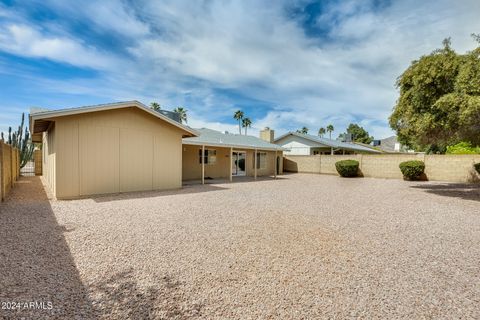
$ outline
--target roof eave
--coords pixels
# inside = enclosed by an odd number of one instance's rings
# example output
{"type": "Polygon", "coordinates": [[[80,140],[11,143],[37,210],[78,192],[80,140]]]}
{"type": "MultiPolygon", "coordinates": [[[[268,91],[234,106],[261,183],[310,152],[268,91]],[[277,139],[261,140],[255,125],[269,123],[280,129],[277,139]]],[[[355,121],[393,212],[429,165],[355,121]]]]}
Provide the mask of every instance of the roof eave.
{"type": "Polygon", "coordinates": [[[188,139],[184,140],[182,140],[182,144],[186,145],[211,146],[219,147],[232,148],[237,148],[237,149],[241,148],[246,149],[253,150],[257,149],[258,150],[281,151],[283,151],[288,150],[287,149],[280,147],[260,147],[244,145],[234,144],[214,143],[210,142],[194,141],[188,141],[188,139]]]}
{"type": "Polygon", "coordinates": [[[30,114],[30,125],[32,130],[36,120],[79,114],[87,113],[92,112],[105,111],[122,108],[131,107],[133,106],[143,110],[160,119],[161,119],[170,124],[189,133],[190,134],[183,137],[196,137],[200,134],[195,130],[188,127],[169,118],[164,115],[153,110],[149,108],[140,102],[135,100],[131,101],[122,102],[111,104],[94,106],[90,107],[84,107],[68,109],[47,111],[30,114]]]}

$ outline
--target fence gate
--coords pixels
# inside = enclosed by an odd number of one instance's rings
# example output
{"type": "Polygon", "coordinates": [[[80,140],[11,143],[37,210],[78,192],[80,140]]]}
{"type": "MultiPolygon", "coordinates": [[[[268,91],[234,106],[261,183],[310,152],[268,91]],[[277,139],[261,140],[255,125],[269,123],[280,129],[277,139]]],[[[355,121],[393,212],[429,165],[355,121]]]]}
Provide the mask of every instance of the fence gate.
{"type": "Polygon", "coordinates": [[[35,176],[35,165],[34,161],[28,161],[24,167],[20,169],[20,174],[23,176],[35,176]]]}

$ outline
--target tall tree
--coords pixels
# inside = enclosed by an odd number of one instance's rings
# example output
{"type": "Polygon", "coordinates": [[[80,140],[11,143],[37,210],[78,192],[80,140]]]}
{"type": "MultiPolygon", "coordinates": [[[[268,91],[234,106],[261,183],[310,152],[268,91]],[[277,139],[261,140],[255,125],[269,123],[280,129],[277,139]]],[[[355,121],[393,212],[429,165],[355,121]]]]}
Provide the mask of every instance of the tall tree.
{"type": "Polygon", "coordinates": [[[334,126],[331,124],[329,124],[326,128],[326,130],[329,134],[329,139],[331,139],[332,132],[334,131],[334,126]]]}
{"type": "MultiPolygon", "coordinates": [[[[422,56],[419,60],[413,61],[406,71],[399,77],[396,84],[400,92],[400,96],[389,119],[390,125],[396,132],[400,143],[413,148],[430,152],[445,151],[446,146],[456,144],[462,141],[468,142],[475,146],[480,144],[480,47],[461,55],[456,53],[450,46],[450,39],[444,39],[442,48],[434,51],[428,55],[422,56]]],[[[480,42],[478,38],[474,34],[475,39],[480,42]]]]}
{"type": "Polygon", "coordinates": [[[237,110],[234,114],[233,118],[238,121],[239,125],[239,134],[241,134],[241,131],[242,121],[244,117],[244,115],[243,111],[239,110],[237,110]]]}
{"type": "Polygon", "coordinates": [[[298,132],[296,133],[304,134],[308,134],[309,129],[308,128],[304,126],[305,127],[303,127],[295,132],[298,132]]]}
{"type": "Polygon", "coordinates": [[[180,122],[183,123],[187,123],[187,110],[182,107],[178,107],[174,109],[173,108],[173,112],[175,112],[179,114],[180,118],[180,122]]]}
{"type": "Polygon", "coordinates": [[[325,128],[321,127],[320,129],[319,127],[318,136],[322,137],[324,136],[326,132],[325,128]]]}
{"type": "Polygon", "coordinates": [[[159,111],[161,109],[160,104],[159,104],[156,102],[152,102],[150,105],[151,109],[156,110],[154,111],[159,111]]]}
{"type": "MultiPolygon", "coordinates": [[[[370,136],[368,132],[362,127],[357,124],[351,123],[347,128],[346,133],[351,135],[353,141],[362,143],[366,144],[370,144],[373,140],[373,136],[370,136]]],[[[341,136],[345,137],[345,134],[341,135],[341,136]]]]}
{"type": "Polygon", "coordinates": [[[252,122],[251,121],[248,117],[247,118],[243,118],[242,121],[242,127],[246,128],[245,129],[245,135],[247,135],[247,128],[251,127],[252,122]]]}

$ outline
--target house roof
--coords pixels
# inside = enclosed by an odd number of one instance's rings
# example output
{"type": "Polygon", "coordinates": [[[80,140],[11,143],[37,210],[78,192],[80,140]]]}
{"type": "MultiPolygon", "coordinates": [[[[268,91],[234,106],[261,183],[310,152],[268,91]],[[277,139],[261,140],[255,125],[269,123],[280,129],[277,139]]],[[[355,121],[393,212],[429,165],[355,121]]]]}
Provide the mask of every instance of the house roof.
{"type": "Polygon", "coordinates": [[[182,130],[188,134],[185,136],[197,136],[198,134],[195,130],[172,119],[167,116],[148,107],[138,101],[134,100],[132,101],[118,102],[112,103],[78,107],[53,110],[49,110],[38,108],[32,108],[30,112],[30,132],[34,135],[42,132],[48,129],[48,127],[51,121],[48,119],[59,117],[78,114],[110,110],[132,107],[136,107],[170,124],[182,130]]]}
{"type": "Polygon", "coordinates": [[[190,138],[185,138],[182,140],[183,144],[190,145],[200,145],[224,147],[228,147],[250,149],[273,150],[281,151],[286,149],[253,136],[228,133],[222,133],[222,132],[205,128],[195,129],[199,134],[199,136],[190,138]]]}
{"type": "Polygon", "coordinates": [[[380,145],[376,146],[379,148],[387,152],[395,152],[395,144],[398,143],[397,137],[395,136],[391,136],[391,137],[380,139],[380,145]]]}
{"type": "Polygon", "coordinates": [[[369,147],[367,147],[353,143],[343,142],[336,140],[324,138],[307,134],[303,134],[295,132],[289,132],[279,137],[274,140],[275,143],[284,138],[290,135],[309,140],[316,143],[328,146],[329,147],[338,149],[342,149],[361,152],[380,153],[380,152],[369,147]]]}

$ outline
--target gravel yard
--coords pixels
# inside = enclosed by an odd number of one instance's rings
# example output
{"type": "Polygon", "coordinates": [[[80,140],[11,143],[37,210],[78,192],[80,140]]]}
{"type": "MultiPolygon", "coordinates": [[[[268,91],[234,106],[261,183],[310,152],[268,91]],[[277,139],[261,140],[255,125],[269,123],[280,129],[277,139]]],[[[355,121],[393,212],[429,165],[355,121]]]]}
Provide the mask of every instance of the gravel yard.
{"type": "Polygon", "coordinates": [[[127,318],[133,319],[160,318],[240,318],[244,319],[383,318],[480,318],[480,186],[361,178],[345,179],[334,176],[296,174],[282,176],[277,181],[269,180],[240,183],[190,186],[178,191],[134,193],[70,201],[49,201],[37,177],[23,178],[0,209],[0,302],[52,302],[52,309],[0,310],[0,316],[10,317],[127,318]]]}

